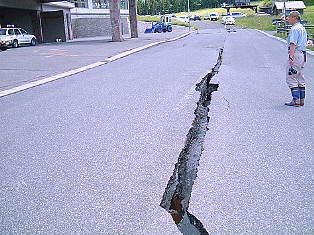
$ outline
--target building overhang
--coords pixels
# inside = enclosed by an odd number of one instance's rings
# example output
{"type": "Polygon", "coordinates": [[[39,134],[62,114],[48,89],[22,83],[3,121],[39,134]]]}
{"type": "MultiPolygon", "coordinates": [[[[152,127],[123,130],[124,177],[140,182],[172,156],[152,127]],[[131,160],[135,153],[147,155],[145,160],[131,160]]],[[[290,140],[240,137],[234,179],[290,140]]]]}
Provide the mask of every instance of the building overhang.
{"type": "Polygon", "coordinates": [[[44,3],[57,2],[68,2],[70,1],[60,0],[37,0],[38,3],[44,3]]]}
{"type": "Polygon", "coordinates": [[[74,3],[71,3],[67,1],[43,1],[45,0],[41,1],[42,6],[43,5],[59,8],[63,8],[70,9],[75,7],[74,3]]]}

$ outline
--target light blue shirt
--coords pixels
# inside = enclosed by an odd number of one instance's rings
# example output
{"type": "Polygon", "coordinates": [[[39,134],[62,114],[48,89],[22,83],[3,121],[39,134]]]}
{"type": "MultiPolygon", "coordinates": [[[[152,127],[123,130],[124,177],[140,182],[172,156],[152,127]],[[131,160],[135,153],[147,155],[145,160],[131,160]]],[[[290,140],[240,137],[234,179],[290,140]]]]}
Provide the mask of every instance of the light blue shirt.
{"type": "Polygon", "coordinates": [[[296,45],[296,50],[301,51],[301,52],[306,50],[307,38],[307,33],[305,29],[301,23],[300,22],[296,22],[291,28],[289,35],[287,39],[288,49],[288,53],[290,53],[290,44],[292,43],[296,45]]]}

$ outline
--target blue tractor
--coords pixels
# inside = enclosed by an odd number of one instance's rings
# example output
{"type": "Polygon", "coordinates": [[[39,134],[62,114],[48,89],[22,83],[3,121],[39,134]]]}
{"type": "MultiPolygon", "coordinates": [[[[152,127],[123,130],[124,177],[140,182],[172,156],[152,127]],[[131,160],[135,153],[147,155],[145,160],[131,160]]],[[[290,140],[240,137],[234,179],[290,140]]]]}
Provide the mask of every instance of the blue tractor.
{"type": "Polygon", "coordinates": [[[172,32],[172,15],[162,15],[160,18],[160,22],[152,23],[152,27],[145,30],[145,33],[154,33],[159,32],[157,33],[166,32],[172,32]]]}

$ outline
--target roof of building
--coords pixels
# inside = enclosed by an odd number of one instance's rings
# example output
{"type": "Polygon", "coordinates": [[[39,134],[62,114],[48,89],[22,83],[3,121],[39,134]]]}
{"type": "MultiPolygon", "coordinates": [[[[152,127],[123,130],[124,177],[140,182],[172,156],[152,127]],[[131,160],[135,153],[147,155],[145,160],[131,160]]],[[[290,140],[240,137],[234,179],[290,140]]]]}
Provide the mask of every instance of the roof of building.
{"type": "MultiPolygon", "coordinates": [[[[286,9],[305,9],[306,7],[303,1],[287,1],[286,3],[285,1],[286,9]]],[[[284,2],[276,2],[274,3],[277,9],[283,9],[284,7],[284,2]]]]}

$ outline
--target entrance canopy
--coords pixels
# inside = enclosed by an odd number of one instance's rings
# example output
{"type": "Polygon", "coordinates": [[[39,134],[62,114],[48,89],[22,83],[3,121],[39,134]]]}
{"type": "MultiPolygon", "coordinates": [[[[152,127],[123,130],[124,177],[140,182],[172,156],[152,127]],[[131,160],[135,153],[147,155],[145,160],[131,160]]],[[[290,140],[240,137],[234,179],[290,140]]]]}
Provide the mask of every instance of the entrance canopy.
{"type": "Polygon", "coordinates": [[[73,8],[75,7],[74,3],[70,3],[69,1],[55,0],[39,0],[39,3],[56,7],[65,8],[73,8]]]}

